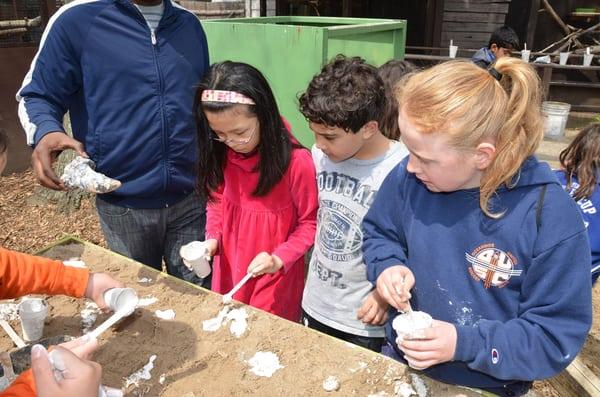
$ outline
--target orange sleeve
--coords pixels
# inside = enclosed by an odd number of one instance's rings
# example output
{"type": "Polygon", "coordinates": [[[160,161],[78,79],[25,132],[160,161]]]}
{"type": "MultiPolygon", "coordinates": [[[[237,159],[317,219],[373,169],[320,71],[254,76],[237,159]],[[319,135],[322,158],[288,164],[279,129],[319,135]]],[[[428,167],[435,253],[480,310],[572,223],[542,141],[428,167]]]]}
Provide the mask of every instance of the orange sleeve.
{"type": "Polygon", "coordinates": [[[33,378],[33,374],[31,369],[29,369],[20,374],[10,386],[0,393],[0,397],[35,397],[36,395],[35,383],[33,378]]]}
{"type": "Polygon", "coordinates": [[[87,269],[76,268],[65,266],[62,262],[8,250],[0,247],[0,299],[16,298],[28,294],[68,295],[74,297],[83,297],[88,283],[89,273],[87,269]]]}

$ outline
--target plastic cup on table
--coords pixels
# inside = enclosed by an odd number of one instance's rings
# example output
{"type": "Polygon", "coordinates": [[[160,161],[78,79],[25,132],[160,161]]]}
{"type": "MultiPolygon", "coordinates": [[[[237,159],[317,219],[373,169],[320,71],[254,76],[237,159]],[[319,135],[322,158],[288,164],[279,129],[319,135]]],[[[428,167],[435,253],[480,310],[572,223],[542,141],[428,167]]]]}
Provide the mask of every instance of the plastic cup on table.
{"type": "Polygon", "coordinates": [[[24,300],[19,304],[18,311],[20,317],[23,337],[24,340],[28,342],[39,340],[43,335],[44,323],[48,313],[48,306],[44,299],[38,298],[29,298],[24,300]]]}

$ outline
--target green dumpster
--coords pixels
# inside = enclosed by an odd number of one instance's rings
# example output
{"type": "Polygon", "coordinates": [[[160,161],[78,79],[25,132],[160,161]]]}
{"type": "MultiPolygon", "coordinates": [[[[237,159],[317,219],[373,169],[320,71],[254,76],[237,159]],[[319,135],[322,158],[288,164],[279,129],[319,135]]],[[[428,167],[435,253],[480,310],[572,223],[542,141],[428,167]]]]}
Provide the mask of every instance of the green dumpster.
{"type": "Polygon", "coordinates": [[[255,66],[265,74],[275,94],[281,114],[292,124],[294,133],[304,145],[311,146],[314,139],[306,121],[298,110],[297,95],[305,90],[311,78],[332,58],[338,54],[363,57],[369,63],[378,66],[390,59],[404,57],[406,31],[406,21],[400,20],[316,17],[283,16],[273,17],[207,20],[202,21],[208,40],[211,62],[230,60],[245,62],[255,66]]]}

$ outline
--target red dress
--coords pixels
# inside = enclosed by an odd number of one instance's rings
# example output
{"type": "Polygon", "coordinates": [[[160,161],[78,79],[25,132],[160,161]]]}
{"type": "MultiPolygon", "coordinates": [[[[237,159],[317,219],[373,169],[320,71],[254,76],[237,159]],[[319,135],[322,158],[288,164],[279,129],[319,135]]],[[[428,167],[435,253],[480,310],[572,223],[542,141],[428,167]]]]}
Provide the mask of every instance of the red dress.
{"type": "Polygon", "coordinates": [[[286,172],[278,184],[265,196],[255,197],[251,195],[257,185],[259,174],[255,169],[259,159],[259,153],[241,154],[228,149],[224,171],[224,182],[216,196],[217,202],[208,203],[207,214],[206,239],[214,238],[219,241],[219,249],[214,258],[212,289],[221,294],[226,293],[247,274],[247,268],[256,255],[263,251],[278,256],[284,263],[282,269],[272,274],[267,274],[251,279],[234,295],[234,299],[293,321],[299,321],[302,294],[304,285],[304,255],[314,243],[318,197],[314,164],[309,151],[305,149],[294,149],[286,172]]]}

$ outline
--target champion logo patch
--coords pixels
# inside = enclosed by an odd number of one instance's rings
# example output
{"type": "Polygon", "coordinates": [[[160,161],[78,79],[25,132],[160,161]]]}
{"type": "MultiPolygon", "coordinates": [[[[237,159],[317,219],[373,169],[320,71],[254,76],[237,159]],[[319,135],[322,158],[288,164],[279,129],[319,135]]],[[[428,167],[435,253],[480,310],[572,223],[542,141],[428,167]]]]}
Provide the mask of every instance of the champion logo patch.
{"type": "Polygon", "coordinates": [[[494,348],[491,352],[492,362],[493,364],[497,364],[499,361],[499,355],[498,351],[494,348]]]}

